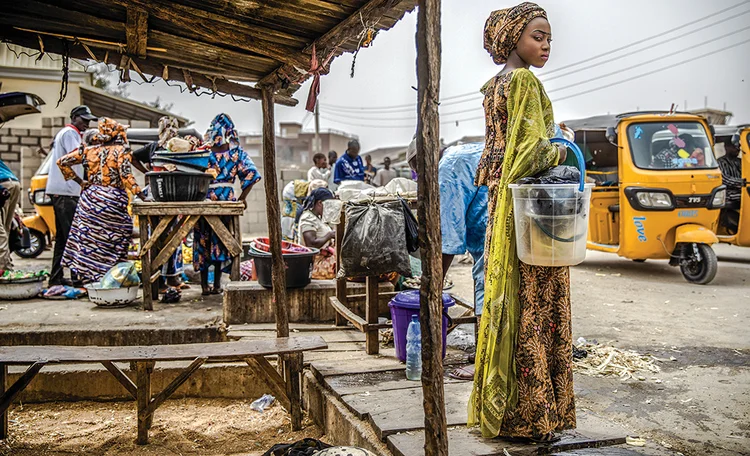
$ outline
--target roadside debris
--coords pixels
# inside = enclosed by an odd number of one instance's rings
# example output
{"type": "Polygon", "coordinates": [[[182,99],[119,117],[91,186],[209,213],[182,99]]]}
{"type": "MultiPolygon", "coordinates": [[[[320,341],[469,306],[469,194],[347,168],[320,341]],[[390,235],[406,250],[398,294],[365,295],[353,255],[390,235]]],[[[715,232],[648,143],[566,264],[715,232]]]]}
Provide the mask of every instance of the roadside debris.
{"type": "Polygon", "coordinates": [[[635,446],[642,447],[646,445],[646,440],[638,436],[627,436],[626,439],[626,444],[633,446],[635,446]]]}
{"type": "Polygon", "coordinates": [[[619,376],[621,380],[636,379],[645,379],[639,372],[659,373],[661,370],[659,366],[655,364],[656,359],[650,355],[644,355],[632,350],[623,350],[613,347],[589,342],[580,337],[574,347],[573,360],[576,371],[585,375],[600,377],[609,376],[619,376]],[[580,357],[580,351],[584,351],[588,354],[584,357],[580,357]]]}
{"type": "Polygon", "coordinates": [[[254,401],[250,406],[250,408],[258,412],[262,412],[271,405],[272,405],[275,400],[274,396],[265,393],[262,397],[254,401]]]}

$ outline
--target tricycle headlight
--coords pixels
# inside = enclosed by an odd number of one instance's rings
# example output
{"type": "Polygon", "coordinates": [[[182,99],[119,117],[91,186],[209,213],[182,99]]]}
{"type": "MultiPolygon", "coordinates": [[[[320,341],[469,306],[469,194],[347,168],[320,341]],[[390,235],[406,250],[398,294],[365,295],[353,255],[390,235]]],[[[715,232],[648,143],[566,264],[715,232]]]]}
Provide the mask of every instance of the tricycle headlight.
{"type": "Polygon", "coordinates": [[[638,202],[644,207],[661,209],[665,209],[672,208],[672,203],[670,195],[666,193],[660,192],[638,192],[637,195],[638,202]]]}
{"type": "Polygon", "coordinates": [[[722,207],[725,205],[726,199],[726,189],[722,189],[722,190],[717,191],[714,196],[712,202],[712,207],[722,207]]]}

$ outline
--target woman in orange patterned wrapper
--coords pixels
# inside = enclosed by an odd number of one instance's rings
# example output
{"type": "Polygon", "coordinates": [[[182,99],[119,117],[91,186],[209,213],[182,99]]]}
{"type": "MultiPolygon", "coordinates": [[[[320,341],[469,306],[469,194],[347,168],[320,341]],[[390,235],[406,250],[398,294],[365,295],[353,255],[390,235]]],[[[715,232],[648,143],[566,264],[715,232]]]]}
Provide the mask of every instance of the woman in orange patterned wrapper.
{"type": "Polygon", "coordinates": [[[63,256],[62,265],[68,267],[86,282],[99,281],[109,269],[119,262],[127,260],[127,252],[131,239],[133,224],[127,209],[129,199],[126,190],[140,197],[144,196],[131,171],[131,154],[126,135],[126,127],[111,119],[101,118],[98,123],[98,130],[91,140],[92,145],[81,148],[60,158],[57,163],[66,180],[74,180],[83,188],[63,256]],[[72,165],[82,164],[88,180],[84,181],[73,171],[72,165]]]}
{"type": "Polygon", "coordinates": [[[476,353],[474,386],[469,405],[469,425],[479,426],[484,437],[521,437],[544,443],[556,441],[555,432],[576,427],[573,386],[569,267],[534,267],[519,261],[516,251],[511,194],[507,186],[522,178],[535,175],[564,161],[565,149],[549,142],[555,133],[552,105],[541,83],[528,68],[543,67],[550,55],[551,28],[545,11],[534,3],[523,3],[512,8],[494,11],[486,22],[484,44],[497,65],[504,64],[504,68],[483,87],[486,122],[485,148],[477,170],[477,185],[488,186],[488,221],[485,252],[485,298],[476,353]]]}

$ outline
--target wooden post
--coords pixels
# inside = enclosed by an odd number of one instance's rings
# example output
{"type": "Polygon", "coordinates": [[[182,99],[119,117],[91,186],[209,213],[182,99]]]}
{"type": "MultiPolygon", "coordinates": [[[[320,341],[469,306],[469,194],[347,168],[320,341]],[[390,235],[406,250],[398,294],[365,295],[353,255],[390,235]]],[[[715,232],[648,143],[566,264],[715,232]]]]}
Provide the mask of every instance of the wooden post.
{"type": "Polygon", "coordinates": [[[444,392],[442,356],[442,250],[441,245],[438,169],[440,142],[438,104],[439,98],[441,59],[441,23],[440,0],[418,0],[417,47],[418,113],[417,136],[419,237],[422,254],[421,306],[420,319],[422,334],[422,358],[423,364],[422,381],[424,400],[425,426],[425,456],[448,456],[448,444],[444,392]]]}
{"type": "Polygon", "coordinates": [[[151,276],[151,248],[149,247],[144,252],[144,247],[148,247],[147,244],[149,237],[148,228],[149,230],[148,216],[144,215],[139,215],[139,226],[140,246],[143,253],[141,257],[142,271],[143,306],[145,310],[152,311],[153,309],[150,278],[151,276]]]}
{"type": "Polygon", "coordinates": [[[290,408],[289,412],[291,416],[292,431],[297,431],[302,429],[302,418],[301,379],[301,373],[303,369],[303,356],[301,352],[284,355],[285,373],[285,377],[287,393],[290,403],[290,408]]]}
{"type": "MultiPolygon", "coordinates": [[[[238,244],[242,247],[242,237],[240,223],[240,216],[236,215],[228,217],[230,227],[232,227],[232,233],[234,237],[238,244]]],[[[242,250],[239,255],[233,258],[233,260],[230,278],[233,281],[240,281],[241,269],[240,265],[242,260],[242,250]]]]}
{"type": "MultiPolygon", "coordinates": [[[[8,435],[8,410],[3,410],[0,416],[0,440],[7,439],[8,435]]],[[[6,391],[6,384],[8,375],[8,371],[7,364],[3,363],[0,363],[0,398],[4,395],[6,391]]]]}
{"type": "MultiPolygon", "coordinates": [[[[336,253],[336,265],[337,271],[340,266],[341,252],[341,245],[343,241],[345,225],[345,211],[343,207],[340,217],[339,223],[336,227],[335,249],[336,253]]],[[[347,285],[346,278],[336,278],[336,297],[344,306],[348,306],[347,295],[347,285]]],[[[347,326],[347,320],[336,311],[335,320],[335,326],[347,326]]]]}
{"type": "Polygon", "coordinates": [[[263,133],[263,159],[265,176],[263,180],[265,184],[267,217],[272,258],[272,286],[276,321],[277,337],[289,337],[289,323],[285,276],[285,267],[281,247],[281,233],[279,193],[276,178],[275,146],[274,105],[274,96],[272,88],[265,85],[262,89],[263,133]]]}
{"type": "MultiPolygon", "coordinates": [[[[365,318],[368,324],[378,325],[379,297],[379,285],[377,276],[366,276],[366,291],[365,318]]],[[[379,353],[379,329],[371,330],[368,328],[366,335],[366,353],[369,355],[374,355],[379,353]]]]}
{"type": "Polygon", "coordinates": [[[149,415],[149,406],[151,399],[151,374],[153,367],[153,363],[146,361],[140,361],[136,363],[137,367],[136,375],[137,397],[137,438],[136,443],[139,445],[144,445],[148,443],[148,431],[151,425],[151,415],[149,415]]]}

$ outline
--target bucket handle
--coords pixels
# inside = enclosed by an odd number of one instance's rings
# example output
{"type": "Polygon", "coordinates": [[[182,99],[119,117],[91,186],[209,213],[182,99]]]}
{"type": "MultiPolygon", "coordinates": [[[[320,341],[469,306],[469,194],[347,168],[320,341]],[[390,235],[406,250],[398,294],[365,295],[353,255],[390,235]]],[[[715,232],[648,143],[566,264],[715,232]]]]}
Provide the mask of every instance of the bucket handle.
{"type": "Polygon", "coordinates": [[[583,154],[577,144],[566,139],[562,138],[551,138],[549,143],[557,143],[565,145],[568,148],[572,149],[577,160],[577,165],[580,172],[580,176],[579,191],[583,193],[585,181],[585,163],[583,154]]]}

